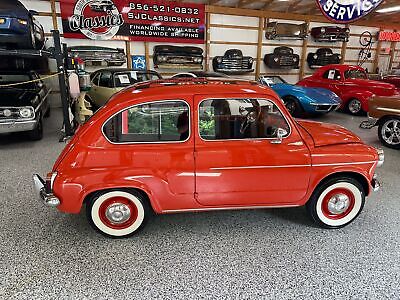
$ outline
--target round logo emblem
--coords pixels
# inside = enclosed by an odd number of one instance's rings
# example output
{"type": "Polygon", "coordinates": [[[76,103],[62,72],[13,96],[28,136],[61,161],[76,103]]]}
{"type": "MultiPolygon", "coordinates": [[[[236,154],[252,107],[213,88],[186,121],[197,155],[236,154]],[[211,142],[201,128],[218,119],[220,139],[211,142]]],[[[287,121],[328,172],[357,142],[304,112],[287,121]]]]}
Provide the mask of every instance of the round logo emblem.
{"type": "Polygon", "coordinates": [[[120,26],[124,23],[122,15],[119,12],[115,4],[110,0],[80,0],[76,2],[73,12],[73,14],[69,19],[69,25],[72,31],[79,31],[90,39],[97,40],[108,40],[113,38],[118,33],[120,26]]]}
{"type": "Polygon", "coordinates": [[[330,20],[337,23],[349,23],[356,20],[362,18],[370,13],[384,1],[382,0],[316,0],[319,7],[323,14],[330,20]]]}

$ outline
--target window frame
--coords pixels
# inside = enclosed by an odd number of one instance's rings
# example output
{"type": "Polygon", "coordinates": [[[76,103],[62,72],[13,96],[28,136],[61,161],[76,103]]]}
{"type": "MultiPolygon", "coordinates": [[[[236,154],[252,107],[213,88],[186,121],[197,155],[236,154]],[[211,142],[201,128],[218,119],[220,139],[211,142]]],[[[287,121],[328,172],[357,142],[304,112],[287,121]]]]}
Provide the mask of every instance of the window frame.
{"type": "Polygon", "coordinates": [[[123,109],[118,111],[108,118],[103,123],[101,127],[101,132],[104,138],[111,144],[115,145],[138,144],[169,144],[171,143],[176,144],[181,143],[185,143],[190,140],[192,133],[192,119],[191,108],[190,103],[183,99],[172,99],[168,100],[155,100],[132,105],[123,109]],[[107,123],[113,118],[124,111],[132,108],[137,106],[150,104],[157,103],[165,103],[168,102],[181,102],[185,104],[188,108],[189,122],[189,131],[188,138],[184,140],[170,141],[154,141],[156,142],[149,141],[145,141],[141,142],[137,141],[113,142],[109,139],[105,133],[104,128],[107,123]]]}
{"type": "Polygon", "coordinates": [[[204,101],[211,100],[232,100],[245,99],[264,100],[268,101],[274,104],[278,110],[284,118],[289,128],[288,134],[284,137],[281,139],[285,139],[290,137],[292,133],[292,128],[288,119],[286,116],[279,107],[273,100],[265,98],[246,97],[246,98],[242,97],[242,98],[237,97],[233,98],[223,98],[219,97],[221,98],[205,98],[200,101],[199,101],[197,109],[197,129],[198,135],[201,140],[205,142],[210,142],[231,141],[244,141],[246,142],[258,140],[276,140],[277,138],[278,137],[270,138],[254,138],[232,139],[204,139],[200,134],[200,106],[204,101]]]}
{"type": "Polygon", "coordinates": [[[338,69],[334,68],[326,70],[322,75],[322,78],[326,80],[337,82],[345,81],[344,80],[344,74],[342,74],[342,72],[338,69]],[[337,71],[338,72],[341,78],[339,79],[331,79],[328,77],[324,77],[326,73],[330,72],[331,71],[334,70],[335,70],[335,75],[337,71]]]}

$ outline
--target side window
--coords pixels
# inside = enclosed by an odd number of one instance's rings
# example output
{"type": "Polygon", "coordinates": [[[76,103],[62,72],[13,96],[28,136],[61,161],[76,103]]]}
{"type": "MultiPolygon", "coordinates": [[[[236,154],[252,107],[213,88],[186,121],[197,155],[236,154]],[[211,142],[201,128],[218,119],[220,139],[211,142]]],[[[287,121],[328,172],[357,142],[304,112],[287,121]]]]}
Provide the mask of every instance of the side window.
{"type": "Polygon", "coordinates": [[[106,123],[103,128],[103,132],[110,141],[115,143],[134,142],[159,142],[184,141],[188,139],[190,135],[190,130],[189,107],[186,102],[177,100],[178,101],[165,101],[146,103],[133,106],[117,114],[106,123]]]}
{"type": "Polygon", "coordinates": [[[290,127],[280,111],[274,103],[268,100],[262,99],[208,99],[201,102],[199,108],[199,132],[202,139],[209,140],[238,139],[263,138],[273,138],[277,137],[278,128],[284,129],[289,133],[290,127]]]}
{"type": "Polygon", "coordinates": [[[98,85],[98,84],[100,73],[92,73],[90,77],[91,77],[91,79],[92,83],[96,85],[97,87],[98,85]]]}
{"type": "Polygon", "coordinates": [[[101,73],[99,80],[99,84],[97,85],[104,87],[112,87],[112,74],[109,72],[103,72],[105,73],[101,73]]]}
{"type": "Polygon", "coordinates": [[[338,70],[332,69],[331,70],[327,70],[323,75],[323,78],[333,80],[340,80],[341,78],[340,72],[338,70]]]}

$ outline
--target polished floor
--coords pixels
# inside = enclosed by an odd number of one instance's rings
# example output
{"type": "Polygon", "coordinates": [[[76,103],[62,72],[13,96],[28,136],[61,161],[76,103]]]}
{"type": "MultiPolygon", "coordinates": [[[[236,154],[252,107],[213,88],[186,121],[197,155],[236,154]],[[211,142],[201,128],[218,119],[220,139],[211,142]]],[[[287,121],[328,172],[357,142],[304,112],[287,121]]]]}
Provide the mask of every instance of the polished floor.
{"type": "MultiPolygon", "coordinates": [[[[36,199],[31,186],[31,174],[35,172],[46,174],[64,145],[58,141],[61,113],[55,110],[47,122],[44,140],[37,142],[22,141],[23,136],[0,136],[0,299],[233,299],[400,299],[400,151],[386,149],[386,162],[378,172],[383,185],[382,190],[368,198],[363,212],[355,222],[341,230],[326,230],[314,227],[303,208],[215,212],[211,213],[180,214],[155,217],[139,235],[125,240],[107,239],[93,231],[87,223],[83,212],[79,215],[66,215],[45,207],[36,199]]],[[[361,130],[357,126],[365,117],[353,117],[340,113],[333,113],[316,120],[341,124],[357,133],[369,144],[379,146],[375,130],[361,130]]]]}

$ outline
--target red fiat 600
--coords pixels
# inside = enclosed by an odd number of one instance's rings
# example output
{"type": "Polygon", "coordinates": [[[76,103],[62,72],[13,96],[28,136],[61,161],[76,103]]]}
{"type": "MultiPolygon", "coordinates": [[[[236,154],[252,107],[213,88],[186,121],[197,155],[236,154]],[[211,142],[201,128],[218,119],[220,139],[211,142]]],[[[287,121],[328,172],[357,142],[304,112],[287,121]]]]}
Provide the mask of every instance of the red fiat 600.
{"type": "Polygon", "coordinates": [[[356,136],[340,126],[307,121],[294,121],[277,95],[269,88],[248,81],[195,79],[191,81],[182,79],[141,83],[118,93],[85,124],[79,130],[63,151],[45,180],[34,174],[35,187],[41,198],[46,204],[66,213],[79,213],[84,204],[91,225],[102,233],[114,237],[126,237],[138,231],[153,212],[158,214],[229,209],[306,206],[313,220],[321,226],[328,228],[344,227],[356,218],[364,206],[365,197],[380,186],[375,177],[375,169],[383,163],[383,152],[365,144],[356,136]]]}

